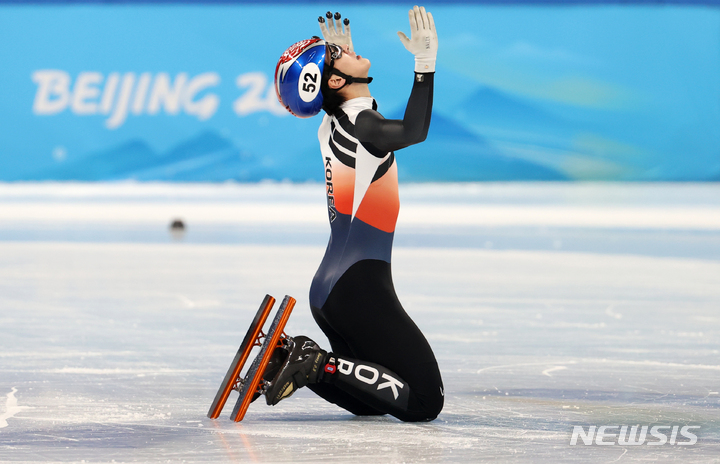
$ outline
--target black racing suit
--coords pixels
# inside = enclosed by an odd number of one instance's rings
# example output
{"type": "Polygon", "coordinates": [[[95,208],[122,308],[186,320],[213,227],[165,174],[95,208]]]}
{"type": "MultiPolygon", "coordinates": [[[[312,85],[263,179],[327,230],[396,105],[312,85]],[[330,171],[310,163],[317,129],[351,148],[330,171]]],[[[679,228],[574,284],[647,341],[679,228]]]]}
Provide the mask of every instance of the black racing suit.
{"type": "Polygon", "coordinates": [[[328,357],[336,364],[336,373],[324,376],[331,381],[308,385],[315,393],[357,415],[390,414],[404,421],[434,420],[442,409],[444,392],[438,365],[426,339],[402,307],[394,290],[391,273],[391,249],[399,208],[397,170],[394,151],[425,140],[431,119],[434,73],[417,73],[403,120],[386,120],[376,110],[376,104],[373,98],[357,98],[344,102],[333,116],[325,115],[318,133],[325,169],[331,237],[326,252],[310,288],[310,302],[313,316],[330,341],[332,351],[328,357]]]}

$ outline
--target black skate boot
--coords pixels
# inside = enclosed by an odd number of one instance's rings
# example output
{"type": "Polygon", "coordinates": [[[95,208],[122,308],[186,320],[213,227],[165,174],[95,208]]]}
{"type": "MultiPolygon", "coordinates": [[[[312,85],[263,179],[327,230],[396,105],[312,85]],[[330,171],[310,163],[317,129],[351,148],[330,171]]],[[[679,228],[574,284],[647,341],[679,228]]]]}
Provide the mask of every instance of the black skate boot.
{"type": "Polygon", "coordinates": [[[286,342],[289,349],[289,355],[273,379],[268,385],[265,393],[267,405],[273,405],[290,396],[297,390],[310,383],[317,383],[321,374],[327,352],[323,350],[312,340],[304,336],[286,338],[286,342]]]}
{"type": "MultiPolygon", "coordinates": [[[[275,348],[262,377],[264,381],[269,382],[273,380],[287,360],[290,350],[287,345],[275,348]]],[[[254,393],[251,402],[253,402],[260,397],[260,393],[254,393]]]]}

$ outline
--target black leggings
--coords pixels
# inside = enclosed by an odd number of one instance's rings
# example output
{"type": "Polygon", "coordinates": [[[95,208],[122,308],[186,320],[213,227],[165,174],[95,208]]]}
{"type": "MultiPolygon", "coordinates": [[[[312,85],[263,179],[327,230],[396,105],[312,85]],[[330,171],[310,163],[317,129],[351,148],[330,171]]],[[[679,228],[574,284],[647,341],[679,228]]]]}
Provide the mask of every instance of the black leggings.
{"type": "Polygon", "coordinates": [[[332,348],[331,357],[335,357],[338,363],[338,372],[330,377],[332,381],[308,385],[319,396],[357,415],[375,415],[390,414],[404,421],[426,421],[435,419],[443,407],[444,394],[441,376],[433,352],[424,336],[402,307],[394,290],[389,263],[378,260],[364,260],[355,264],[338,280],[322,308],[311,307],[314,318],[329,340],[332,348]]]}

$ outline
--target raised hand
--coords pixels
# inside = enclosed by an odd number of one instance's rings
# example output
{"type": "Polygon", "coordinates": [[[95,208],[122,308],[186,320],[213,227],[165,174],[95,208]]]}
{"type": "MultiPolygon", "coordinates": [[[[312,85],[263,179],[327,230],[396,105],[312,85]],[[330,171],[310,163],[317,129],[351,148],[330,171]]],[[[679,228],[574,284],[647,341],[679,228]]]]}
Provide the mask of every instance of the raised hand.
{"type": "Polygon", "coordinates": [[[351,52],[354,51],[351,37],[350,22],[348,18],[345,18],[342,24],[340,23],[341,15],[338,11],[333,15],[329,10],[326,14],[327,21],[321,16],[318,18],[319,24],[323,38],[326,42],[333,43],[341,46],[348,45],[351,52]]]}
{"type": "Polygon", "coordinates": [[[424,7],[415,6],[409,12],[409,18],[411,33],[410,39],[402,32],[398,31],[398,35],[405,48],[415,56],[415,72],[422,73],[434,72],[438,46],[438,40],[433,17],[431,13],[425,11],[424,7]]]}

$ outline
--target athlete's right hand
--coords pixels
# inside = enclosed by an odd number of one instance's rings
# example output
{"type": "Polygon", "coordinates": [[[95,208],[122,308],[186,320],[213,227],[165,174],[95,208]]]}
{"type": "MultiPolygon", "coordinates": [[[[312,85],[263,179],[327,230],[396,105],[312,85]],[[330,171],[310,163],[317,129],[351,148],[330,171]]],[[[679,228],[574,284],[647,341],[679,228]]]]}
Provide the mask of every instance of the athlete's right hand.
{"type": "Polygon", "coordinates": [[[325,19],[321,16],[318,18],[319,24],[323,38],[326,42],[335,44],[341,46],[348,45],[350,52],[354,51],[352,42],[349,19],[345,18],[342,25],[340,22],[341,16],[339,12],[336,12],[333,20],[333,14],[329,11],[326,13],[327,25],[325,19]]]}
{"type": "Polygon", "coordinates": [[[420,73],[426,73],[435,72],[435,67],[438,45],[437,35],[433,18],[431,13],[425,11],[424,7],[415,6],[409,12],[409,18],[411,33],[410,39],[402,32],[398,31],[398,35],[405,48],[415,56],[415,72],[420,73]]]}

